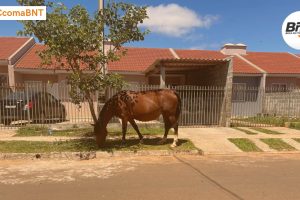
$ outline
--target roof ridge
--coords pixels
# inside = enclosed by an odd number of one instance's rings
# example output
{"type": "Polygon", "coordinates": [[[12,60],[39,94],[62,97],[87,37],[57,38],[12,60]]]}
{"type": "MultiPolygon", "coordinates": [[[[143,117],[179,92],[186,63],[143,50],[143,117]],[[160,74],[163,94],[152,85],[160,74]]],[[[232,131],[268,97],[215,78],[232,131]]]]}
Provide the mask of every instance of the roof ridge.
{"type": "Polygon", "coordinates": [[[158,49],[167,50],[170,48],[165,48],[151,47],[134,47],[122,46],[122,48],[126,48],[137,49],[158,49]]]}
{"type": "MultiPolygon", "coordinates": [[[[24,48],[31,42],[35,43],[35,41],[33,37],[29,37],[25,43],[21,46],[12,54],[8,57],[9,62],[11,62],[11,59],[19,52],[24,48]]],[[[33,45],[26,51],[27,52],[30,48],[31,50],[31,48],[33,45]]],[[[21,58],[23,55],[22,56],[17,60],[21,59],[21,58]]]]}
{"type": "Polygon", "coordinates": [[[176,59],[180,59],[180,57],[175,51],[173,48],[169,48],[169,49],[171,53],[176,59]]]}
{"type": "Polygon", "coordinates": [[[236,57],[242,60],[259,71],[265,74],[267,73],[267,72],[255,64],[248,60],[242,56],[238,54],[235,54],[235,56],[238,56],[236,57]]]}
{"type": "Polygon", "coordinates": [[[36,43],[30,47],[18,60],[14,65],[15,66],[17,66],[22,59],[29,54],[29,52],[36,46],[40,44],[36,43]]]}
{"type": "Polygon", "coordinates": [[[289,54],[299,59],[300,59],[300,57],[295,54],[294,54],[290,52],[286,52],[289,54]]]}
{"type": "Polygon", "coordinates": [[[284,53],[285,54],[290,52],[273,52],[261,51],[263,52],[257,51],[247,51],[247,53],[261,53],[274,54],[279,54],[279,53],[283,54],[284,53]]]}
{"type": "Polygon", "coordinates": [[[190,51],[206,51],[219,53],[223,54],[218,50],[212,50],[198,49],[173,49],[176,51],[177,50],[190,51]]]}

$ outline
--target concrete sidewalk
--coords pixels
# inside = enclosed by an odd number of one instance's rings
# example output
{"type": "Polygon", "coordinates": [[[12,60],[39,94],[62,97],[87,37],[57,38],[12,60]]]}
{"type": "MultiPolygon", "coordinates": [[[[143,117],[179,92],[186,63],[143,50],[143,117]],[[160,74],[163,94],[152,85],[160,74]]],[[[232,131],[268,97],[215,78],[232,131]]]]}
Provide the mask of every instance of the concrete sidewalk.
{"type": "MultiPolygon", "coordinates": [[[[249,135],[241,131],[232,128],[222,127],[216,127],[212,128],[181,128],[179,131],[179,138],[185,138],[189,139],[194,143],[196,147],[200,149],[206,154],[234,154],[243,152],[227,139],[232,138],[248,138],[253,142],[261,149],[265,152],[277,152],[276,150],[269,148],[269,146],[262,142],[260,139],[265,138],[281,138],[281,139],[297,149],[300,154],[300,144],[291,138],[300,138],[300,131],[283,127],[266,127],[265,129],[273,130],[284,133],[286,134],[275,135],[267,134],[255,131],[251,129],[252,132],[257,132],[257,135],[249,135]]],[[[250,129],[248,128],[242,128],[245,129],[250,129]]]]}
{"type": "MultiPolygon", "coordinates": [[[[259,134],[253,135],[249,135],[241,131],[232,128],[222,127],[213,127],[209,128],[179,128],[179,138],[185,138],[191,140],[197,148],[202,150],[204,154],[239,154],[243,152],[227,139],[232,138],[247,138],[256,144],[256,146],[265,152],[277,152],[276,150],[269,148],[270,147],[259,139],[266,138],[281,138],[285,142],[289,144],[295,148],[300,154],[300,143],[296,142],[293,138],[300,138],[300,131],[283,127],[265,127],[265,129],[273,130],[284,133],[279,135],[274,135],[262,133],[251,129],[252,132],[256,132],[259,134]]],[[[0,141],[64,141],[68,140],[79,139],[83,137],[72,137],[50,136],[42,136],[20,137],[13,137],[16,130],[10,129],[6,130],[0,130],[0,141]]],[[[250,130],[249,128],[244,127],[241,129],[250,130]]],[[[173,137],[173,135],[169,135],[169,139],[173,137]]],[[[138,137],[136,136],[129,136],[132,137],[138,137]]],[[[158,137],[163,137],[161,136],[155,136],[158,137]]]]}

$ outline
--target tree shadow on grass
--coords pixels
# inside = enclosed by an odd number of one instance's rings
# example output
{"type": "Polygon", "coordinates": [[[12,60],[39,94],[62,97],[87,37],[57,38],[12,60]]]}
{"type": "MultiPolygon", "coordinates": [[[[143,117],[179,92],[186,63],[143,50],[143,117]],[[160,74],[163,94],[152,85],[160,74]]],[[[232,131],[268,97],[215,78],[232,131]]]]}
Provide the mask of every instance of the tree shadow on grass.
{"type": "MultiPolygon", "coordinates": [[[[97,145],[95,140],[91,139],[82,139],[76,140],[77,145],[75,146],[78,146],[78,150],[82,150],[85,149],[90,151],[94,151],[98,150],[110,152],[117,151],[128,151],[149,150],[171,150],[170,146],[173,142],[173,139],[167,139],[166,143],[162,144],[158,144],[158,142],[162,139],[159,137],[155,138],[146,138],[143,140],[143,144],[140,144],[140,143],[139,139],[133,138],[127,139],[125,143],[126,144],[123,144],[121,139],[113,139],[115,140],[110,139],[106,140],[104,146],[99,148],[97,145]]],[[[179,147],[189,142],[188,141],[188,140],[183,139],[179,139],[178,144],[177,142],[178,146],[179,147]]]]}

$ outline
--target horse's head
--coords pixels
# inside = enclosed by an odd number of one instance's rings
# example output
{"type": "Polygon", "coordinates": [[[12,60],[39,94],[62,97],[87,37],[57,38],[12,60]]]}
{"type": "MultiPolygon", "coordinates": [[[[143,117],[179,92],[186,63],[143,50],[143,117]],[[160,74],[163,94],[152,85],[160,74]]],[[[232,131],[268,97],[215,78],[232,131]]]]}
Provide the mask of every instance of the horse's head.
{"type": "Polygon", "coordinates": [[[94,126],[94,132],[96,135],[96,141],[99,147],[103,146],[105,142],[107,134],[107,130],[106,127],[105,127],[98,121],[94,126]]]}

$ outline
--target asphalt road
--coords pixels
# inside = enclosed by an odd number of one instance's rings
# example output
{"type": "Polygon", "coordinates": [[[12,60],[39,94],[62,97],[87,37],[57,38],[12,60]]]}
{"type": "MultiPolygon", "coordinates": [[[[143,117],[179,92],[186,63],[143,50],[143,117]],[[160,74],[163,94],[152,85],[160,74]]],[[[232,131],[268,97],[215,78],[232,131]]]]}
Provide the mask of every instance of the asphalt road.
{"type": "Polygon", "coordinates": [[[234,157],[228,156],[212,156],[146,157],[116,158],[82,161],[44,161],[40,160],[30,161],[0,161],[0,200],[7,200],[65,200],[124,199],[132,200],[151,199],[182,199],[186,200],[193,199],[202,199],[206,200],[213,199],[260,199],[300,199],[300,192],[299,188],[300,182],[300,155],[273,155],[258,155],[234,157]]]}

